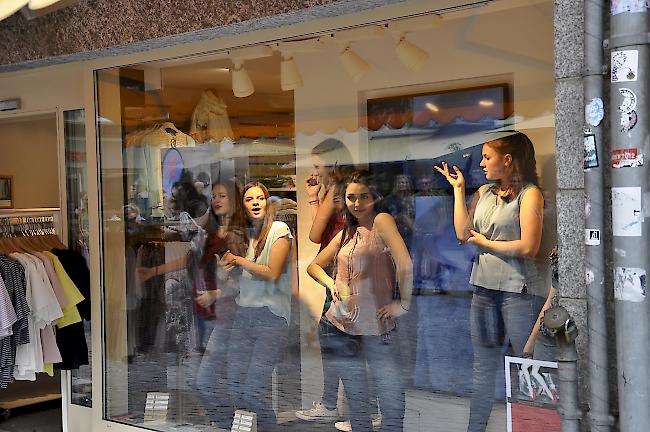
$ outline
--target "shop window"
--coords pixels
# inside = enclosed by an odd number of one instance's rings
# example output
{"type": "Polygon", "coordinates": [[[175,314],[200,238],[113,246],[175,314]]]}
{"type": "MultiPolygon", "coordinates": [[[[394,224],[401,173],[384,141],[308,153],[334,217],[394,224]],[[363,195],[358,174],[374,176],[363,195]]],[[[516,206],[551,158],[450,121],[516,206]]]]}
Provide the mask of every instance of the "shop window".
{"type": "MultiPolygon", "coordinates": [[[[85,130],[85,110],[81,110],[64,111],[64,126],[66,181],[67,212],[68,230],[68,247],[72,250],[76,251],[83,255],[89,264],[89,233],[88,210],[87,168],[85,130]]],[[[84,321],[84,332],[88,347],[88,364],[79,367],[71,372],[71,403],[88,407],[92,407],[92,343],[90,321],[84,321]]]]}
{"type": "MultiPolygon", "coordinates": [[[[478,393],[484,412],[493,406],[498,429],[506,429],[504,353],[512,340],[512,354],[520,356],[551,285],[547,254],[556,242],[554,215],[555,178],[552,1],[528,7],[481,8],[445,13],[442,20],[402,19],[371,26],[197,56],[96,71],[100,168],[104,315],[104,418],[155,429],[184,425],[198,428],[212,424],[227,430],[250,414],[261,430],[276,422],[311,431],[314,419],[335,423],[343,430],[373,419],[391,427],[403,421],[407,430],[431,430],[444,414],[450,430],[465,430],[471,398],[473,364],[478,355],[487,378],[478,393]],[[487,220],[485,204],[513,213],[497,227],[515,240],[521,204],[537,221],[524,227],[534,244],[502,253],[483,244],[495,228],[472,212],[476,207],[487,220]],[[525,314],[516,308],[516,333],[498,308],[472,308],[472,303],[493,296],[534,303],[525,314]],[[467,227],[454,227],[454,209],[470,207],[467,227]],[[281,222],[266,238],[265,210],[281,222]],[[493,154],[499,143],[517,140],[516,149],[493,154]],[[455,165],[466,180],[461,193],[456,193],[457,177],[455,165]],[[322,285],[333,286],[337,292],[328,297],[322,285]],[[385,42],[393,36],[397,42],[393,52],[385,42]]],[[[552,361],[551,349],[538,342],[535,356],[552,361]]],[[[552,409],[556,398],[531,401],[532,405],[552,409]]]]}

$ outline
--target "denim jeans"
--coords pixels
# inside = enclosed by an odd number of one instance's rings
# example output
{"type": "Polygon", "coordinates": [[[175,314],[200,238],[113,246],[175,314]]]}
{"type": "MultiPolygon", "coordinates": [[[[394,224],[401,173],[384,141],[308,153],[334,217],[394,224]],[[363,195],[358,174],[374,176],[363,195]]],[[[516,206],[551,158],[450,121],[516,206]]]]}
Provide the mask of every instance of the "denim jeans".
{"type": "Polygon", "coordinates": [[[257,414],[258,430],[264,431],[276,429],[277,424],[276,415],[268,400],[268,391],[274,369],[283,354],[288,335],[288,325],[285,319],[274,314],[266,307],[239,307],[235,316],[230,336],[230,341],[227,358],[228,385],[235,407],[255,412],[257,414]]]}
{"type": "Polygon", "coordinates": [[[544,298],[529,294],[525,290],[521,293],[512,293],[487,289],[480,287],[475,287],[470,312],[470,321],[472,344],[474,353],[473,372],[473,386],[470,402],[470,415],[468,432],[485,432],[494,401],[494,388],[497,370],[504,367],[503,355],[510,344],[515,356],[521,356],[525,345],[544,302],[544,298]]]}
{"type": "Polygon", "coordinates": [[[370,414],[376,412],[374,405],[370,403],[369,392],[369,383],[374,382],[383,418],[380,431],[402,432],[405,407],[405,397],[399,346],[396,339],[398,331],[393,331],[387,336],[356,336],[359,345],[358,353],[351,355],[338,354],[334,358],[334,362],[343,382],[350,412],[350,422],[354,432],[373,431],[370,414]]]}
{"type": "Polygon", "coordinates": [[[210,419],[222,428],[230,429],[234,412],[233,405],[229,395],[227,383],[227,358],[232,322],[215,323],[198,368],[195,383],[196,389],[210,419]]]}
{"type": "Polygon", "coordinates": [[[196,329],[196,333],[197,337],[195,346],[191,347],[183,361],[185,379],[189,387],[194,391],[198,391],[197,382],[200,365],[203,359],[205,349],[211,336],[213,330],[217,324],[212,320],[205,320],[195,315],[193,324],[196,329]]]}

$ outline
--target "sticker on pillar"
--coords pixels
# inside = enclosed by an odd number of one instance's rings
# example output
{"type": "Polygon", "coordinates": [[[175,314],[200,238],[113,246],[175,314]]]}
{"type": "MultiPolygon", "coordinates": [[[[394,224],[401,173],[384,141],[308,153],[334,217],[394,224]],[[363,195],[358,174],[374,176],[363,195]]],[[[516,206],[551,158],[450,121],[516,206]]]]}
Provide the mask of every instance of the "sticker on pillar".
{"type": "Polygon", "coordinates": [[[619,300],[635,302],[642,302],[646,296],[646,269],[627,267],[616,267],[614,271],[614,293],[615,299],[619,300]]]}
{"type": "Polygon", "coordinates": [[[628,113],[622,113],[620,123],[620,132],[628,132],[636,126],[638,119],[637,113],[633,110],[632,112],[628,113]]]}
{"type": "Polygon", "coordinates": [[[590,168],[594,168],[599,166],[596,146],[595,135],[584,135],[584,159],[583,168],[586,170],[590,168]]]}
{"type": "Polygon", "coordinates": [[[612,150],[612,168],[637,167],[643,166],[643,155],[635,148],[628,149],[622,149],[612,150]]]}
{"type": "Polygon", "coordinates": [[[586,269],[586,274],[585,272],[586,279],[585,279],[587,286],[595,281],[595,275],[592,269],[586,269]]]}
{"type": "Polygon", "coordinates": [[[624,82],[637,81],[638,75],[638,50],[624,50],[620,51],[611,51],[611,82],[624,82]]]}
{"type": "Polygon", "coordinates": [[[620,122],[621,132],[628,132],[637,124],[637,114],[635,110],[637,103],[637,96],[630,88],[620,88],[619,93],[623,96],[623,100],[618,109],[621,114],[620,122]]]}
{"type": "Polygon", "coordinates": [[[585,229],[585,244],[588,245],[600,245],[600,230],[596,229],[585,229]]]}
{"type": "Polygon", "coordinates": [[[627,12],[632,13],[638,13],[645,12],[648,8],[648,0],[611,0],[611,14],[616,15],[627,12]]]}
{"type": "Polygon", "coordinates": [[[604,105],[602,99],[598,98],[593,98],[585,107],[585,120],[587,124],[594,127],[598,126],[604,117],[604,105]]]}
{"type": "Polygon", "coordinates": [[[612,216],[613,236],[636,237],[642,236],[642,224],[643,220],[642,199],[641,200],[642,193],[640,187],[612,187],[612,216]]]}

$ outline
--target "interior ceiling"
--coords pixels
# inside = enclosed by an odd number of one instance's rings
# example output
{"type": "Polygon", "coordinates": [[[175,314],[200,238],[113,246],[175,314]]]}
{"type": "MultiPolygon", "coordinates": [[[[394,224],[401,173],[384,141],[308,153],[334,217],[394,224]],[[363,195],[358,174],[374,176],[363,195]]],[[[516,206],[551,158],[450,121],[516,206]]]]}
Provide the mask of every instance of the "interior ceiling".
{"type": "MultiPolygon", "coordinates": [[[[186,89],[204,89],[209,88],[231,92],[231,79],[229,70],[232,66],[229,59],[225,58],[167,67],[161,69],[163,86],[186,89]]],[[[282,93],[280,86],[280,57],[279,52],[272,56],[256,59],[246,60],[245,66],[257,92],[264,93],[282,93]]]]}
{"type": "MultiPolygon", "coordinates": [[[[210,89],[224,100],[228,108],[228,114],[235,123],[254,125],[268,125],[273,124],[287,128],[293,124],[293,92],[280,90],[280,52],[274,52],[272,56],[248,60],[244,64],[256,91],[248,98],[235,98],[232,92],[230,69],[233,65],[225,53],[160,61],[146,64],[145,68],[160,69],[163,89],[147,98],[149,107],[163,106],[179,126],[188,121],[202,91],[210,89]]],[[[483,7],[444,15],[445,20],[463,19],[465,22],[456,42],[458,50],[479,51],[509,60],[537,64],[545,68],[553,64],[552,37],[545,37],[552,27],[553,2],[545,0],[529,0],[528,4],[517,0],[497,0],[483,7]],[[488,23],[473,19],[483,14],[504,12],[513,19],[507,28],[490,28],[488,23]],[[510,50],[505,52],[501,44],[505,32],[513,32],[526,36],[521,38],[520,43],[510,44],[510,50]],[[538,46],[541,38],[545,45],[535,52],[530,51],[531,44],[538,46]],[[532,27],[522,28],[533,23],[532,27]]],[[[415,32],[420,38],[435,39],[436,29],[415,32]]]]}

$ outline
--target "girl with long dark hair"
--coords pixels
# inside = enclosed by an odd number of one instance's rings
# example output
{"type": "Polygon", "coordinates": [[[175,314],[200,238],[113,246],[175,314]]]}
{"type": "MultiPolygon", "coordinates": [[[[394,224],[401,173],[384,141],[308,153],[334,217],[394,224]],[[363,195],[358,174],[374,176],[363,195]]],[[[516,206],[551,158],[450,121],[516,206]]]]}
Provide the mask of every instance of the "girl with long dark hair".
{"type": "Polygon", "coordinates": [[[238,293],[238,282],[241,272],[228,272],[222,269],[226,262],[221,257],[229,252],[243,253],[247,243],[241,193],[235,182],[224,180],[212,184],[212,196],[207,221],[204,226],[206,239],[204,247],[191,251],[182,258],[153,267],[137,269],[141,282],[157,275],[187,268],[192,283],[194,322],[197,333],[197,345],[194,352],[186,359],[187,373],[192,388],[197,390],[211,420],[222,427],[229,427],[233,412],[226,387],[226,371],[227,349],[230,336],[230,330],[236,309],[235,299],[238,293]]]}
{"type": "Polygon", "coordinates": [[[380,197],[368,173],[358,172],[352,176],[345,190],[345,227],[318,255],[308,267],[308,274],[332,292],[334,301],[326,315],[330,322],[350,338],[350,343],[356,345],[356,352],[336,355],[336,362],[344,384],[349,405],[351,426],[354,431],[372,431],[369,402],[367,369],[376,384],[383,415],[381,430],[402,431],[405,403],[401,361],[396,336],[396,318],[406,313],[410,307],[412,286],[412,263],[407,249],[392,216],[382,211],[380,205],[380,197]],[[324,269],[334,260],[336,267],[334,279],[324,269]],[[399,287],[399,299],[393,299],[397,283],[399,287]]]}

